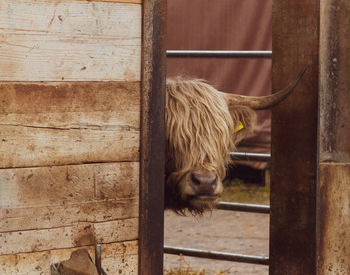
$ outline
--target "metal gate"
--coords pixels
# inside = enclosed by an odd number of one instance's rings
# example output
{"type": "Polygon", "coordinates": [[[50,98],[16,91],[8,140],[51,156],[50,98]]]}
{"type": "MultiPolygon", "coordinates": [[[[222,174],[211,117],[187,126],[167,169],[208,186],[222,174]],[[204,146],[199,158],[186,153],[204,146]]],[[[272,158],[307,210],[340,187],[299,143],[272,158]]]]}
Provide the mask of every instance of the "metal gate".
{"type": "MultiPolygon", "coordinates": [[[[223,260],[254,264],[269,265],[269,258],[261,256],[254,256],[230,253],[222,252],[218,251],[202,250],[190,248],[166,246],[165,244],[164,249],[164,253],[171,254],[181,254],[185,256],[189,256],[214,259],[219,260],[223,260]]],[[[167,58],[231,58],[270,59],[272,58],[272,51],[244,51],[222,50],[167,50],[167,58]]],[[[268,214],[270,213],[270,207],[266,205],[243,204],[239,203],[223,202],[218,202],[217,209],[232,211],[239,211],[255,213],[268,214]]],[[[266,162],[270,162],[270,154],[247,153],[235,152],[231,152],[230,155],[233,160],[255,161],[266,162]]]]}
{"type": "MultiPolygon", "coordinates": [[[[217,260],[222,260],[238,262],[244,263],[265,265],[269,265],[269,259],[268,257],[253,255],[247,255],[208,250],[204,250],[189,248],[168,246],[164,245],[164,253],[177,255],[181,254],[185,256],[189,256],[203,258],[207,258],[217,260]]],[[[221,210],[236,211],[264,214],[270,214],[270,207],[267,205],[249,204],[226,202],[218,202],[217,209],[221,210]]],[[[270,154],[250,153],[235,152],[231,152],[230,155],[233,160],[252,161],[256,161],[269,162],[271,157],[270,154]]]]}

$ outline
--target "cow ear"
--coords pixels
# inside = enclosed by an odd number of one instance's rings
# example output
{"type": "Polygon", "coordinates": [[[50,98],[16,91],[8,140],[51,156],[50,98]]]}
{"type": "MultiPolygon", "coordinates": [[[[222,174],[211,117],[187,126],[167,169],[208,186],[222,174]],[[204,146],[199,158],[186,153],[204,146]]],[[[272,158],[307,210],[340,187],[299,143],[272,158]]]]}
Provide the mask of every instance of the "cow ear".
{"type": "Polygon", "coordinates": [[[229,106],[229,108],[232,118],[234,126],[233,140],[234,144],[236,144],[243,139],[249,135],[252,131],[254,126],[255,126],[257,118],[255,111],[248,107],[240,105],[232,105],[234,106],[229,106]]]}

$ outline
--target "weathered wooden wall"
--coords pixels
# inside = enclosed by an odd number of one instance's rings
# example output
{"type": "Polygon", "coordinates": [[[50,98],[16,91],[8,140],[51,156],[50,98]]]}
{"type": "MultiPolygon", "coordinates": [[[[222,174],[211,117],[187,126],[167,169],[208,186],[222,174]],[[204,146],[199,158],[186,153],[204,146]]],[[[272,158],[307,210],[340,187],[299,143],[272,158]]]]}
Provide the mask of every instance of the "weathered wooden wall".
{"type": "Polygon", "coordinates": [[[0,210],[0,274],[49,274],[50,264],[66,260],[75,248],[85,246],[92,250],[92,245],[102,243],[102,266],[110,274],[136,274],[138,270],[138,234],[140,157],[141,51],[142,5],[141,0],[92,1],[2,0],[0,6],[0,210]]]}

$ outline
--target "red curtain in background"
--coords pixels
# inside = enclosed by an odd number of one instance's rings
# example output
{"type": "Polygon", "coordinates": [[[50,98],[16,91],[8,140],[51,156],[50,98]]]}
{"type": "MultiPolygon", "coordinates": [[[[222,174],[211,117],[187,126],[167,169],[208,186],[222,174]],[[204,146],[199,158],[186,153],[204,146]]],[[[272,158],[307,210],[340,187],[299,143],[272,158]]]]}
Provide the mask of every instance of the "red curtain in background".
{"type": "MultiPolygon", "coordinates": [[[[272,0],[168,0],[168,32],[167,49],[172,50],[272,50],[272,30],[271,26],[272,6],[272,0]]],[[[230,92],[247,95],[266,95],[271,93],[271,60],[267,59],[198,58],[167,58],[167,76],[181,75],[204,79],[221,91],[230,92]]],[[[270,111],[258,111],[258,124],[253,135],[244,141],[240,146],[240,151],[270,153],[270,111]]],[[[264,168],[263,163],[256,168],[264,168]]]]}

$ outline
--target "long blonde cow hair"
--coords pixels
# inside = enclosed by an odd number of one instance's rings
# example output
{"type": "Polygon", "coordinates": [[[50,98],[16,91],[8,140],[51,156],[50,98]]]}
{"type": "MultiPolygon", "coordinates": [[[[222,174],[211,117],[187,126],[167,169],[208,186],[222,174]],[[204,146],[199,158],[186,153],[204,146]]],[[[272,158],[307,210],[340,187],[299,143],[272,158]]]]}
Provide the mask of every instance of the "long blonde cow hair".
{"type": "Polygon", "coordinates": [[[215,171],[220,179],[225,178],[226,167],[230,162],[229,152],[235,150],[235,144],[252,128],[256,118],[255,112],[248,108],[243,106],[229,107],[225,98],[224,94],[220,92],[202,80],[187,80],[178,76],[177,78],[167,80],[166,107],[166,117],[167,159],[171,158],[173,163],[172,175],[168,179],[167,185],[176,185],[183,175],[192,169],[197,168],[204,168],[210,171],[215,171]],[[235,133],[239,123],[243,123],[245,129],[235,133]]]}

